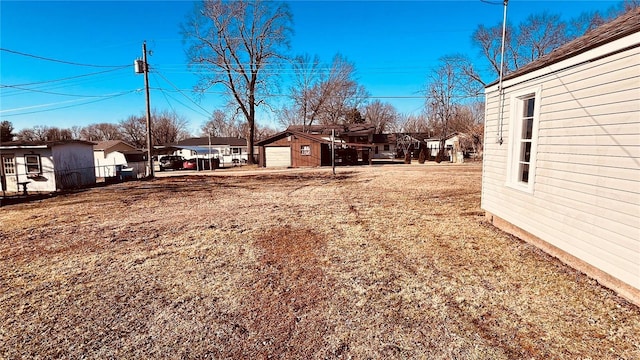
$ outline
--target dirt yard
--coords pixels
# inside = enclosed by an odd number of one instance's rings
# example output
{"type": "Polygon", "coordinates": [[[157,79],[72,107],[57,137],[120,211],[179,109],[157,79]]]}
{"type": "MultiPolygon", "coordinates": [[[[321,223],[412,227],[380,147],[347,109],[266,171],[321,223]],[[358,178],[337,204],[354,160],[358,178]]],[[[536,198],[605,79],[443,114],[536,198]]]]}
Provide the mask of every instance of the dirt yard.
{"type": "Polygon", "coordinates": [[[329,169],[268,173],[264,171],[241,176],[185,176],[119,184],[37,202],[0,208],[0,359],[156,358],[179,359],[553,359],[640,359],[640,310],[591,279],[530,246],[486,224],[480,206],[480,165],[412,165],[339,168],[335,178],[329,169]]]}

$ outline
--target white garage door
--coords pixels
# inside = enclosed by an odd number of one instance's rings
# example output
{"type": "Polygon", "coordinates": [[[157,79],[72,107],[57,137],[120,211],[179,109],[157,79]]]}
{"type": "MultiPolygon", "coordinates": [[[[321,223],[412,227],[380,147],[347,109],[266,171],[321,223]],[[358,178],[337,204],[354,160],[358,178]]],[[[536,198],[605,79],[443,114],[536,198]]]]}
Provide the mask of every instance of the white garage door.
{"type": "Polygon", "coordinates": [[[266,167],[291,167],[291,147],[265,147],[265,159],[266,167]]]}

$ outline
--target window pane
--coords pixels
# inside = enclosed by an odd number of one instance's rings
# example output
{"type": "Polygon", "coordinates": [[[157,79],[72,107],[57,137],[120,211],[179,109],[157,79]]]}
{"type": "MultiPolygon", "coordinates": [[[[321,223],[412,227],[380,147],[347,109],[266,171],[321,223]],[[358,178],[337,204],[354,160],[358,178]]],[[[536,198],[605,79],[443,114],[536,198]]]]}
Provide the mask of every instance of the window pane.
{"type": "Polygon", "coordinates": [[[533,118],[525,118],[523,120],[522,139],[530,139],[532,138],[533,118]]]}
{"type": "Polygon", "coordinates": [[[529,118],[533,117],[534,113],[534,110],[535,98],[528,98],[530,99],[525,99],[523,102],[523,117],[527,117],[529,118]]]}
{"type": "Polygon", "coordinates": [[[529,172],[529,164],[527,163],[521,163],[520,166],[520,181],[527,183],[528,182],[529,172]]]}
{"type": "Polygon", "coordinates": [[[520,161],[528,163],[530,162],[531,150],[531,142],[523,142],[521,146],[521,152],[520,161]]]}
{"type": "Polygon", "coordinates": [[[25,157],[25,161],[27,172],[28,173],[40,173],[40,161],[39,156],[35,155],[26,155],[25,157]]]}

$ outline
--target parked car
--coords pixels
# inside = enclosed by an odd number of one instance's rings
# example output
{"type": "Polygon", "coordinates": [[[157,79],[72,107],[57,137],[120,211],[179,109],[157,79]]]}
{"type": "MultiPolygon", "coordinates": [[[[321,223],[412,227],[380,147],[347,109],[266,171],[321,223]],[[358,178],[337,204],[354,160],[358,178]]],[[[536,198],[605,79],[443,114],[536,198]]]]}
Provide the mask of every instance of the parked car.
{"type": "Polygon", "coordinates": [[[160,164],[159,166],[161,171],[168,169],[176,170],[183,169],[185,159],[181,156],[175,155],[168,155],[170,156],[165,156],[161,158],[160,159],[160,164]]]}
{"type": "Polygon", "coordinates": [[[184,161],[183,164],[183,169],[193,170],[197,170],[198,168],[197,159],[195,158],[191,159],[189,159],[184,161]]]}

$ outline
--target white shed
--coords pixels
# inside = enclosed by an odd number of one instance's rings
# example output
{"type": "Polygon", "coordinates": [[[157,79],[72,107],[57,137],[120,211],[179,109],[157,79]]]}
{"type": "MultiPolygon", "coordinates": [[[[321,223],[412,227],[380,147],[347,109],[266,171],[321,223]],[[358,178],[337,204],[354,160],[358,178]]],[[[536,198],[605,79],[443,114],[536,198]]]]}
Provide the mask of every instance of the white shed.
{"type": "Polygon", "coordinates": [[[482,207],[493,224],[537,246],[609,287],[640,306],[640,9],[636,9],[504,77],[502,95],[497,82],[486,87],[485,144],[482,183],[482,207]]]}
{"type": "Polygon", "coordinates": [[[94,169],[93,147],[94,143],[76,140],[69,141],[27,142],[11,142],[3,143],[0,147],[0,157],[2,164],[0,168],[0,175],[2,190],[6,193],[21,193],[26,186],[27,192],[50,192],[93,185],[96,181],[94,169]]]}

